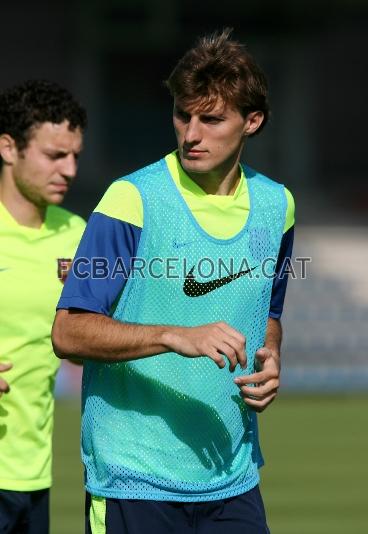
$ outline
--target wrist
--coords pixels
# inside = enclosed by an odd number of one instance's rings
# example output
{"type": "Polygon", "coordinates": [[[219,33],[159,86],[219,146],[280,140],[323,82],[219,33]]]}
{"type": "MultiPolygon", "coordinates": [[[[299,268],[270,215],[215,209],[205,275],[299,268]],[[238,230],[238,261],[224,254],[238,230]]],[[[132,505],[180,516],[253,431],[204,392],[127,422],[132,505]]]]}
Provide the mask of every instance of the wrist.
{"type": "Polygon", "coordinates": [[[164,348],[166,353],[167,352],[175,351],[175,347],[176,347],[179,334],[180,327],[170,326],[163,326],[159,337],[160,343],[164,348]]]}
{"type": "Polygon", "coordinates": [[[276,359],[280,359],[281,356],[280,351],[280,347],[273,345],[265,344],[264,347],[271,352],[271,356],[276,359]]]}

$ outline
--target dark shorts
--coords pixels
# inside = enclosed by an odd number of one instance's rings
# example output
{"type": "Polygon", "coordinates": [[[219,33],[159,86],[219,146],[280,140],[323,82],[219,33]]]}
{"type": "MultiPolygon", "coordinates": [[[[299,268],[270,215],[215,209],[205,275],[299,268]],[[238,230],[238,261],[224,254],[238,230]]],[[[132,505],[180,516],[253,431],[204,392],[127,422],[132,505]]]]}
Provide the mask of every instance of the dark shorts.
{"type": "Polygon", "coordinates": [[[25,492],[6,490],[0,490],[0,534],[49,534],[49,488],[44,490],[25,492]]]}
{"type": "Polygon", "coordinates": [[[221,500],[215,501],[188,503],[182,502],[129,500],[93,498],[93,506],[91,506],[91,497],[87,492],[86,503],[86,534],[144,534],[148,532],[155,534],[269,534],[262,498],[258,486],[253,489],[241,495],[221,500]]]}

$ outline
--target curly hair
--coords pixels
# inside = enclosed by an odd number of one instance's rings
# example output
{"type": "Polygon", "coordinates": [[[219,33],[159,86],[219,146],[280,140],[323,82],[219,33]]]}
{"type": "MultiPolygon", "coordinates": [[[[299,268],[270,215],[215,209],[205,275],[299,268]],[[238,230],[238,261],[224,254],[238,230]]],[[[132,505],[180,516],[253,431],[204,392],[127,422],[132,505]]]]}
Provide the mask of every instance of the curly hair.
{"type": "Polygon", "coordinates": [[[186,103],[192,104],[201,103],[201,109],[209,110],[215,105],[216,99],[220,96],[225,103],[238,110],[244,117],[251,111],[262,111],[264,116],[262,124],[257,133],[265,126],[269,117],[268,90],[266,76],[243,44],[229,39],[232,29],[227,27],[221,32],[206,36],[200,38],[195,46],[183,55],[165,82],[172,96],[186,103]]]}
{"type": "Polygon", "coordinates": [[[8,89],[0,93],[0,135],[6,133],[13,138],[19,151],[26,148],[32,134],[32,129],[45,122],[60,124],[65,120],[69,121],[69,129],[74,130],[79,127],[83,131],[87,125],[87,117],[85,109],[77,102],[68,90],[51,81],[43,80],[29,80],[8,89]]]}

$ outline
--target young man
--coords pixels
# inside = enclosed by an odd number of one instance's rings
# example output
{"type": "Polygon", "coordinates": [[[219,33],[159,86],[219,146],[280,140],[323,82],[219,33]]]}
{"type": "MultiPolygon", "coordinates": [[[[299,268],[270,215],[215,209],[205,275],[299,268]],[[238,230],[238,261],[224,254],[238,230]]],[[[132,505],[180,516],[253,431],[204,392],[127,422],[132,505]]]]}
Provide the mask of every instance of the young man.
{"type": "Polygon", "coordinates": [[[267,90],[264,75],[241,43],[230,40],[227,32],[204,38],[181,59],[166,82],[174,98],[173,120],[179,149],[161,160],[113,183],[92,215],[61,298],[53,332],[53,340],[57,355],[84,358],[82,439],[87,491],[87,532],[126,533],[225,533],[260,534],[268,532],[262,500],[258,488],[258,467],[263,463],[257,437],[256,411],[261,411],[274,399],[279,385],[281,329],[280,320],[286,285],[282,275],[273,280],[274,267],[280,274],[284,257],[292,252],[293,201],[286,189],[239,162],[244,143],[265,125],[268,115],[267,90]]]}
{"type": "Polygon", "coordinates": [[[0,291],[1,297],[0,320],[0,371],[7,371],[0,380],[0,534],[46,534],[49,530],[49,490],[51,483],[51,444],[53,421],[53,388],[59,363],[53,353],[50,336],[55,306],[60,295],[62,284],[85,226],[81,218],[59,207],[77,173],[77,160],[82,147],[82,137],[86,122],[86,113],[68,91],[51,82],[35,80],[24,83],[0,93],[0,291]]]}

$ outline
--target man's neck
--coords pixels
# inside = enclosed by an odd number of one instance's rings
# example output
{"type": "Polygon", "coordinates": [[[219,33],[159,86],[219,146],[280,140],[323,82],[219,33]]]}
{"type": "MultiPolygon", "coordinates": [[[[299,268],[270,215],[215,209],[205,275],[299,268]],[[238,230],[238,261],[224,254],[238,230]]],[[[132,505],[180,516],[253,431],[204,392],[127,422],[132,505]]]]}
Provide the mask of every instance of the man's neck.
{"type": "Polygon", "coordinates": [[[184,172],[204,191],[208,194],[226,196],[230,196],[234,194],[241,178],[241,169],[239,163],[239,159],[237,159],[235,163],[228,167],[225,165],[222,169],[217,169],[207,173],[202,173],[188,172],[183,168],[184,172]]]}
{"type": "Polygon", "coordinates": [[[23,196],[13,183],[0,175],[0,200],[10,214],[16,221],[20,225],[33,228],[40,228],[45,220],[47,207],[40,207],[36,205],[31,201],[23,196]]]}
{"type": "Polygon", "coordinates": [[[208,174],[190,173],[188,174],[191,179],[208,194],[224,196],[230,196],[234,194],[239,183],[241,175],[242,174],[239,168],[236,173],[231,175],[224,176],[218,176],[215,174],[208,174]]]}

